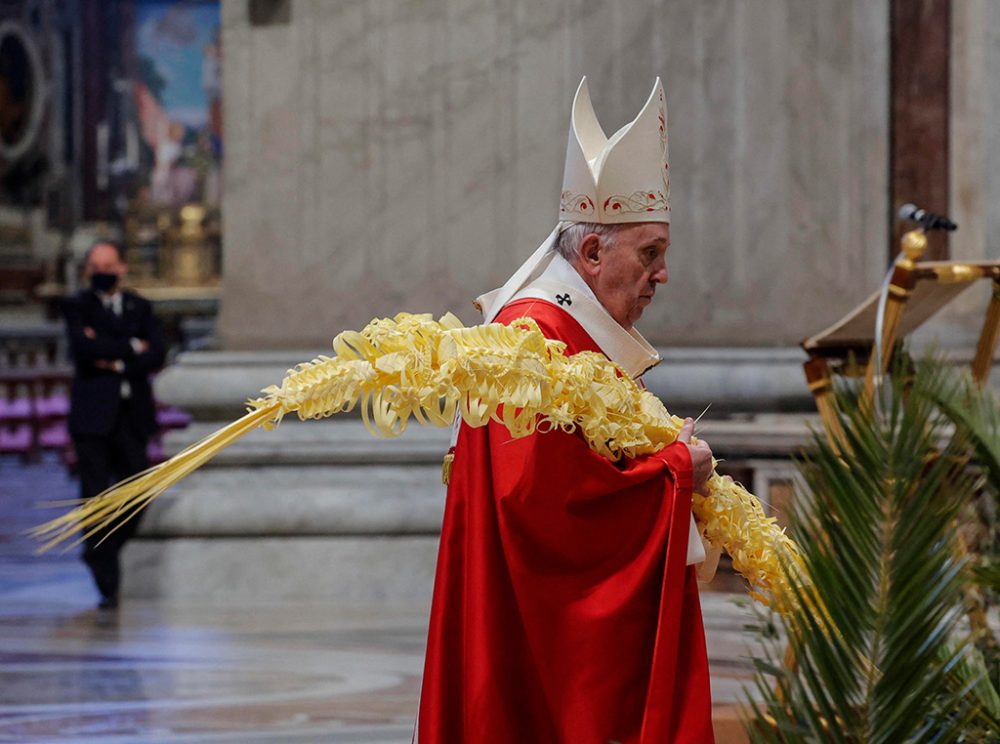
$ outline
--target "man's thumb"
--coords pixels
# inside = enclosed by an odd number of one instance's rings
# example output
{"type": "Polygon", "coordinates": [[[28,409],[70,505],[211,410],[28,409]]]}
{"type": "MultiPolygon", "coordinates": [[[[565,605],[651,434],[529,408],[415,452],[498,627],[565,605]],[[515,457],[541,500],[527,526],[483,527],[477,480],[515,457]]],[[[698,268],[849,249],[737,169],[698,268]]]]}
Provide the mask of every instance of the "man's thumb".
{"type": "Polygon", "coordinates": [[[694,421],[690,418],[686,418],[677,437],[678,441],[689,443],[693,434],[694,426],[694,421]]]}

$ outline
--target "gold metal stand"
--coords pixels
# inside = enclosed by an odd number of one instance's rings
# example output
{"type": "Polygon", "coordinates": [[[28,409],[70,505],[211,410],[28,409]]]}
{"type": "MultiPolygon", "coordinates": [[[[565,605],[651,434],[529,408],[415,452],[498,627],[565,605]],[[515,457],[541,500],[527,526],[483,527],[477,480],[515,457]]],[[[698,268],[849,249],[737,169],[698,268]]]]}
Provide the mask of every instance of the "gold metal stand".
{"type": "Polygon", "coordinates": [[[881,358],[881,367],[878,371],[881,376],[889,369],[893,349],[896,342],[900,321],[917,279],[916,264],[927,248],[927,238],[923,229],[906,232],[901,241],[903,255],[897,261],[890,282],[883,320],[880,355],[873,348],[865,374],[864,398],[871,401],[874,390],[877,361],[881,358]]]}
{"type": "Polygon", "coordinates": [[[833,396],[832,377],[826,360],[818,356],[813,356],[804,363],[804,370],[808,386],[813,396],[829,441],[837,452],[841,452],[845,441],[845,436],[833,396]]]}
{"type": "Polygon", "coordinates": [[[1000,333],[1000,270],[994,270],[993,275],[991,299],[987,310],[973,363],[973,377],[980,386],[984,385],[988,377],[1000,333]]]}

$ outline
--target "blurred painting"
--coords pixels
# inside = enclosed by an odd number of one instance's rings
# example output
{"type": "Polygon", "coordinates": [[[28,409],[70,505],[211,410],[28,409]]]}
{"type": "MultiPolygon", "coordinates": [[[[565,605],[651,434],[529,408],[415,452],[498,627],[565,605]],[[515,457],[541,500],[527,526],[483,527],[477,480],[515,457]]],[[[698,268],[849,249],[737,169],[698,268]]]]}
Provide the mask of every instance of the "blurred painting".
{"type": "Polygon", "coordinates": [[[222,148],[220,11],[218,2],[194,2],[190,0],[135,0],[135,74],[132,85],[142,153],[141,161],[148,169],[142,195],[155,207],[175,208],[196,201],[208,207],[218,207],[221,197],[221,168],[222,148]]]}

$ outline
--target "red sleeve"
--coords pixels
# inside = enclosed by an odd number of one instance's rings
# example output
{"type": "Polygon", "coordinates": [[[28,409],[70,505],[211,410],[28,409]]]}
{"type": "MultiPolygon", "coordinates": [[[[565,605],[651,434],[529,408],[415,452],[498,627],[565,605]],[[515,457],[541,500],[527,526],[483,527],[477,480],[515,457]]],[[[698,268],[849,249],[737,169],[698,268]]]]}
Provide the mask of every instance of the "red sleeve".
{"type": "Polygon", "coordinates": [[[690,450],[686,444],[677,441],[650,456],[659,459],[665,463],[674,483],[676,489],[690,493],[693,487],[693,469],[690,450]]]}

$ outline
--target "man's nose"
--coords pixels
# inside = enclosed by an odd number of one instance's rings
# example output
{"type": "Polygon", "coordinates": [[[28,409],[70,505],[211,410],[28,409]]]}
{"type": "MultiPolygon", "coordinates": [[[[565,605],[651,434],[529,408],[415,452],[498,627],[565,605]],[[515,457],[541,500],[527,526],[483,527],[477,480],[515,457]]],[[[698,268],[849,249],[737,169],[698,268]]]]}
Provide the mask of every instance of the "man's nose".
{"type": "Polygon", "coordinates": [[[660,283],[664,284],[667,283],[669,276],[666,265],[664,264],[658,269],[654,272],[651,278],[656,283],[660,283]]]}

